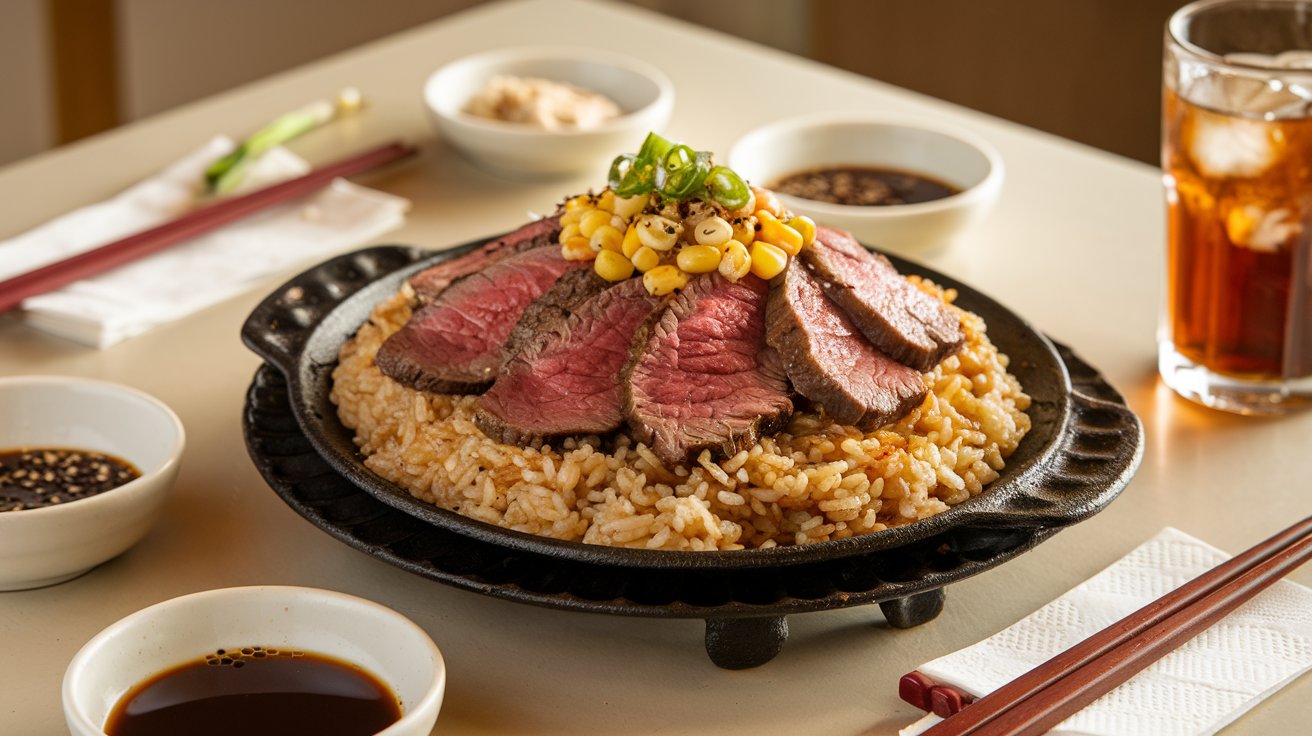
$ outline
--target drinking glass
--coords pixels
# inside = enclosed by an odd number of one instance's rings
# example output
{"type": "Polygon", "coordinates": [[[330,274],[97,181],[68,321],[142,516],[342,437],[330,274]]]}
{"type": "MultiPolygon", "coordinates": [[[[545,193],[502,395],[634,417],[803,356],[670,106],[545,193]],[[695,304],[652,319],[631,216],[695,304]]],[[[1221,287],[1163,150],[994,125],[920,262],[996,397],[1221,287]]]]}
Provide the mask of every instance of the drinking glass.
{"type": "Polygon", "coordinates": [[[1167,23],[1164,59],[1162,162],[1168,217],[1167,290],[1159,338],[1159,371],[1166,384],[1185,397],[1214,408],[1249,414],[1278,414],[1312,401],[1312,259],[1309,254],[1312,231],[1312,0],[1202,0],[1179,9],[1167,23]]]}

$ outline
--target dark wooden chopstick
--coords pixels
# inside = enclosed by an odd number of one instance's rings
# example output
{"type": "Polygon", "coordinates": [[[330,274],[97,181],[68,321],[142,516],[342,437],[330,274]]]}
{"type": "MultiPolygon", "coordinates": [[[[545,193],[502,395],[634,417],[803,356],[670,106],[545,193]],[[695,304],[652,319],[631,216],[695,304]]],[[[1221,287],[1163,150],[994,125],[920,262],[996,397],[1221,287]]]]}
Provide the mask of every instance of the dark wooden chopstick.
{"type": "Polygon", "coordinates": [[[935,736],[965,736],[969,734],[1041,734],[1202,631],[1312,557],[1312,516],[1282,531],[1126,617],[974,703],[926,732],[935,736]]]}
{"type": "Polygon", "coordinates": [[[414,149],[397,141],[340,160],[299,177],[198,209],[158,226],[22,274],[0,283],[0,314],[19,306],[24,299],[41,294],[132,261],[275,205],[307,195],[328,185],[333,179],[354,175],[396,161],[414,153],[414,149]]]}

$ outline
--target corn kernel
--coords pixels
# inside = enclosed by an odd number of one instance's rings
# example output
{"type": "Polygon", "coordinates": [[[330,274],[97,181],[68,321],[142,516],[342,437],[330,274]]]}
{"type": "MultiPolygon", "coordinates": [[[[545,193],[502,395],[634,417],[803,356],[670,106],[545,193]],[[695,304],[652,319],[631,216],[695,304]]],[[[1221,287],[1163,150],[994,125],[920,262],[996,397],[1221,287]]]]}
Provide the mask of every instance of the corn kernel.
{"type": "Polygon", "coordinates": [[[756,211],[756,197],[754,192],[749,187],[749,196],[747,202],[740,208],[732,213],[739,216],[749,216],[756,211]]]}
{"type": "Polygon", "coordinates": [[[592,199],[587,195],[578,195],[566,201],[565,208],[567,213],[574,212],[581,214],[584,209],[592,208],[592,199]]]}
{"type": "Polygon", "coordinates": [[[581,219],[584,210],[577,209],[572,210],[567,210],[561,217],[560,221],[562,226],[577,225],[581,219]]]}
{"type": "Polygon", "coordinates": [[[660,254],[653,250],[644,246],[640,246],[631,257],[632,262],[638,271],[645,273],[660,265],[660,254]]]}
{"type": "Polygon", "coordinates": [[[668,251],[676,244],[683,228],[681,224],[659,215],[648,215],[637,219],[638,235],[643,245],[657,251],[668,251]]]}
{"type": "Polygon", "coordinates": [[[594,271],[600,276],[608,281],[615,282],[623,281],[633,275],[634,269],[633,263],[618,252],[611,250],[603,250],[598,253],[594,263],[594,271]]]}
{"type": "Polygon", "coordinates": [[[800,252],[803,241],[802,235],[796,230],[782,222],[773,215],[767,212],[760,212],[758,215],[761,226],[758,238],[781,248],[790,255],[796,255],[800,252]]]}
{"type": "Polygon", "coordinates": [[[639,239],[636,225],[630,225],[625,232],[622,242],[621,248],[622,254],[631,259],[639,248],[643,247],[639,239]]]}
{"type": "Polygon", "coordinates": [[[613,210],[615,214],[625,218],[631,218],[640,213],[646,206],[649,199],[649,195],[641,194],[628,197],[616,197],[613,210]]]}
{"type": "Polygon", "coordinates": [[[692,245],[683,247],[677,254],[676,263],[682,271],[692,274],[708,273],[717,270],[721,260],[721,252],[717,247],[709,245],[692,245]]]}
{"type": "Polygon", "coordinates": [[[579,224],[580,231],[583,237],[590,238],[598,228],[609,223],[611,217],[610,213],[599,210],[593,209],[584,214],[579,224]]]}
{"type": "Polygon", "coordinates": [[[750,245],[754,240],[756,236],[756,229],[757,219],[753,216],[748,215],[740,218],[736,218],[732,226],[733,230],[733,239],[745,245],[750,245]]]}
{"type": "Polygon", "coordinates": [[[616,195],[612,190],[606,189],[598,198],[596,207],[609,213],[614,213],[615,209],[616,195]]]}
{"type": "Polygon", "coordinates": [[[686,274],[673,265],[660,265],[645,273],[643,279],[644,286],[650,294],[657,296],[668,294],[685,286],[688,279],[686,274]]]}
{"type": "Polygon", "coordinates": [[[782,273],[788,262],[788,254],[779,247],[763,241],[757,241],[752,245],[750,253],[751,257],[750,272],[765,280],[770,280],[782,273]]]}
{"type": "Polygon", "coordinates": [[[808,247],[814,242],[816,235],[816,224],[812,219],[806,216],[797,216],[786,221],[786,224],[799,232],[802,237],[802,248],[808,247]]]}
{"type": "Polygon", "coordinates": [[[595,230],[589,241],[589,245],[594,252],[598,252],[602,250],[607,250],[620,253],[623,234],[615,228],[609,225],[603,225],[595,230]]]}
{"type": "Polygon", "coordinates": [[[729,222],[718,216],[712,216],[705,219],[696,226],[694,235],[697,243],[706,246],[719,246],[733,237],[733,229],[729,222]]]}
{"type": "Polygon", "coordinates": [[[719,274],[732,281],[738,281],[750,271],[752,263],[752,259],[745,244],[736,240],[731,240],[720,247],[721,253],[721,258],[718,268],[719,274]]]}
{"type": "Polygon", "coordinates": [[[777,216],[783,214],[783,207],[776,195],[770,190],[761,188],[753,187],[752,192],[755,197],[755,202],[756,212],[766,211],[777,216]]]}
{"type": "Polygon", "coordinates": [[[562,245],[562,257],[566,260],[577,261],[590,260],[596,256],[589,245],[588,239],[581,236],[577,236],[572,238],[562,245]]]}
{"type": "Polygon", "coordinates": [[[558,242],[563,243],[567,242],[570,238],[582,236],[577,224],[570,224],[564,225],[558,238],[558,242]]]}

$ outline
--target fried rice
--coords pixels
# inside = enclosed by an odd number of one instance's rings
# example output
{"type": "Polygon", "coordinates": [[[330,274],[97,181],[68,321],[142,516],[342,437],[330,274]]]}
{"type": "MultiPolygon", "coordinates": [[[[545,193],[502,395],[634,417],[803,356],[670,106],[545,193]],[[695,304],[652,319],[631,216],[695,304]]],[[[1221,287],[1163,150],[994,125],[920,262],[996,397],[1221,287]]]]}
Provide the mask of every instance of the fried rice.
{"type": "MultiPolygon", "coordinates": [[[[375,308],[368,322],[342,347],[331,394],[342,422],[353,431],[367,467],[424,501],[485,522],[528,533],[593,544],[672,550],[726,550],[819,542],[879,531],[930,517],[981,492],[998,474],[1029,428],[1029,398],[1007,368],[1008,360],[988,339],[982,318],[957,308],[967,340],[961,350],[924,375],[929,391],[921,405],[899,420],[869,433],[837,424],[816,413],[796,412],[786,429],[731,457],[717,458],[706,450],[689,466],[665,467],[648,448],[620,432],[613,436],[570,439],[553,446],[520,447],[490,440],[474,424],[477,396],[424,393],[401,385],[381,373],[373,359],[381,343],[408,321],[415,296],[407,287],[375,308]]],[[[954,295],[912,277],[921,287],[950,302],[954,295]]]]}

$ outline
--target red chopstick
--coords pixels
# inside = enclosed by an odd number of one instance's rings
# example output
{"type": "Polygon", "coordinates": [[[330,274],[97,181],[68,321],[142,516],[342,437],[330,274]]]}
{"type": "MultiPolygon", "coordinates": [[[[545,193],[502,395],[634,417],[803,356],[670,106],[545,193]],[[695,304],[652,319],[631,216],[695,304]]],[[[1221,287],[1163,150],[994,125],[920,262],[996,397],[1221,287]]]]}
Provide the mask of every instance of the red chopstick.
{"type": "Polygon", "coordinates": [[[965,708],[925,733],[935,736],[965,736],[969,734],[1041,734],[1212,625],[1246,601],[1312,557],[1312,516],[1273,536],[1126,617],[965,708]]]}
{"type": "Polygon", "coordinates": [[[921,709],[935,714],[943,718],[947,718],[959,712],[966,706],[974,702],[976,698],[971,694],[952,685],[938,683],[920,671],[913,671],[901,676],[898,687],[899,698],[921,709]]]}
{"type": "Polygon", "coordinates": [[[0,314],[19,306],[24,299],[41,294],[132,261],[275,205],[307,195],[326,186],[334,179],[354,175],[414,154],[416,150],[398,141],[351,156],[315,170],[305,175],[198,209],[161,225],[25,273],[0,283],[0,314]]]}

